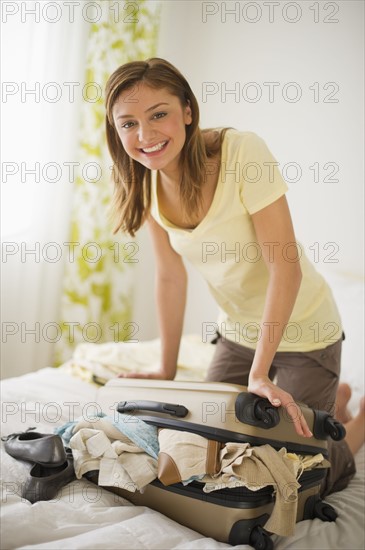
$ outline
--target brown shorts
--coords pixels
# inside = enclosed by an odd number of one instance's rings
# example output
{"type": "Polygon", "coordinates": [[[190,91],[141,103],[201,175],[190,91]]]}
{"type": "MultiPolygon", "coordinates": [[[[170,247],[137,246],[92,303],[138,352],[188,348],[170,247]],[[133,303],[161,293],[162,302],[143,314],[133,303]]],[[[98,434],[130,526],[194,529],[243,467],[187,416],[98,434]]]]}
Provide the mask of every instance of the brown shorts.
{"type": "MultiPolygon", "coordinates": [[[[281,388],[289,393],[298,401],[306,403],[309,407],[327,411],[336,417],[335,401],[340,372],[342,339],[323,349],[307,352],[276,352],[268,376],[281,388]]],[[[255,351],[224,338],[219,333],[216,339],[216,350],[206,378],[207,381],[221,381],[248,386],[248,378],[255,351]]],[[[344,489],[356,471],[354,458],[345,440],[337,442],[329,439],[328,444],[329,459],[331,466],[321,492],[322,496],[344,489]]]]}

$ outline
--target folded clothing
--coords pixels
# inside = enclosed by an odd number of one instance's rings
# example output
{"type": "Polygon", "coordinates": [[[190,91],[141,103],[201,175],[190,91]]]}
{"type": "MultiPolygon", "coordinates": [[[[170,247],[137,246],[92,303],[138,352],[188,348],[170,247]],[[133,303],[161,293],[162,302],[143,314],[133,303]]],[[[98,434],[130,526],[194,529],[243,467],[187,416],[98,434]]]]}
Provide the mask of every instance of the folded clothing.
{"type": "Polygon", "coordinates": [[[130,440],[152,457],[157,459],[159,450],[157,428],[146,423],[137,417],[120,413],[115,417],[108,416],[102,412],[96,415],[93,419],[80,418],[75,421],[69,422],[55,429],[55,433],[61,436],[66,446],[68,446],[71,438],[75,432],[82,428],[91,428],[103,431],[113,439],[119,439],[120,433],[124,434],[130,440]]]}
{"type": "Polygon", "coordinates": [[[95,470],[99,470],[98,482],[99,486],[113,486],[122,488],[132,492],[141,489],[157,477],[157,460],[150,456],[137,446],[126,436],[112,426],[108,426],[108,421],[103,420],[103,431],[85,427],[75,428],[75,434],[71,437],[70,444],[74,459],[75,476],[79,479],[86,473],[95,470]]]}
{"type": "Polygon", "coordinates": [[[300,468],[300,461],[287,458],[285,449],[277,451],[269,445],[265,445],[258,447],[252,447],[248,444],[227,443],[221,454],[221,472],[216,476],[205,476],[202,481],[206,483],[203,491],[208,492],[222,488],[243,486],[255,492],[263,487],[272,486],[275,497],[274,507],[264,529],[279,535],[288,536],[294,533],[294,527],[296,522],[298,498],[298,491],[300,484],[297,480],[297,474],[300,468]]]}
{"type": "Polygon", "coordinates": [[[158,433],[160,449],[158,460],[158,478],[166,485],[178,482],[186,483],[199,478],[204,484],[203,491],[207,493],[219,489],[243,486],[255,491],[271,485],[276,497],[272,513],[264,528],[279,535],[288,536],[294,534],[297,512],[299,484],[298,479],[304,470],[315,467],[329,467],[328,463],[321,454],[309,457],[303,457],[289,452],[284,448],[277,451],[269,445],[251,447],[249,443],[241,443],[229,442],[224,444],[206,439],[198,435],[187,432],[165,429],[160,429],[158,433]]]}
{"type": "Polygon", "coordinates": [[[108,416],[103,413],[99,413],[92,419],[81,418],[76,421],[69,422],[54,431],[61,436],[65,444],[72,449],[76,477],[79,479],[88,472],[98,470],[98,484],[102,486],[115,486],[123,488],[129,491],[135,491],[141,489],[157,477],[157,460],[159,448],[157,433],[157,428],[127,414],[118,414],[117,419],[108,416]]]}
{"type": "Polygon", "coordinates": [[[179,482],[194,479],[198,479],[207,474],[215,474],[219,472],[219,453],[221,446],[219,442],[207,439],[194,433],[177,431],[168,429],[160,429],[158,433],[160,451],[158,457],[158,477],[161,482],[166,485],[170,485],[179,482]]]}

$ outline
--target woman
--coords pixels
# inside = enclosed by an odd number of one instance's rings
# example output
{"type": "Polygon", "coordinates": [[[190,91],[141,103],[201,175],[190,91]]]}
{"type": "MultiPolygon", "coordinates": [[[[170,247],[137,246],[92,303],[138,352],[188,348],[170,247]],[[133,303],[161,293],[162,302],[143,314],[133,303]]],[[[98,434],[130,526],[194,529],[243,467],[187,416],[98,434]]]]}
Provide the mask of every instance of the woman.
{"type": "MultiPolygon", "coordinates": [[[[151,235],[157,264],[157,302],[162,351],[161,369],[153,374],[129,374],[133,377],[174,379],[185,310],[187,280],[182,255],[191,261],[203,274],[220,309],[216,351],[207,379],[247,385],[249,391],[269,399],[274,406],[284,406],[298,433],[306,438],[312,435],[294,400],[306,402],[309,406],[333,411],[340,372],[340,360],[343,335],[340,318],[329,287],[307,259],[296,241],[285,194],[287,187],[265,142],[252,132],[239,132],[234,129],[199,130],[199,106],[189,84],[177,69],[162,58],[124,64],[112,74],[106,86],[106,128],[108,145],[114,164],[116,228],[132,235],[146,222],[151,235]]],[[[363,442],[363,413],[349,423],[348,442],[330,443],[330,454],[332,463],[325,493],[344,488],[355,472],[353,455],[363,442]]],[[[349,388],[343,386],[338,399],[338,415],[349,418],[346,408],[349,388]]]]}

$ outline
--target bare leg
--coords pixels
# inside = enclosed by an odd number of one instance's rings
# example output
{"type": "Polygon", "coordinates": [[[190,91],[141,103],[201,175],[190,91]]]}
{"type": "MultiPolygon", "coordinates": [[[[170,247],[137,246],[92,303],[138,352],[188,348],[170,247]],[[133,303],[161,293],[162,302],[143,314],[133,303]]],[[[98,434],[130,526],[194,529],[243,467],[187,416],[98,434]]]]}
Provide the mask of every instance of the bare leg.
{"type": "Polygon", "coordinates": [[[341,383],[338,388],[336,399],[336,418],[343,423],[346,429],[346,441],[353,455],[361,448],[365,440],[365,401],[364,396],[361,400],[358,414],[353,418],[347,406],[351,396],[351,389],[349,385],[345,383],[341,383]]]}
{"type": "Polygon", "coordinates": [[[347,405],[350,400],[352,392],[350,386],[346,383],[340,383],[337,390],[336,398],[335,415],[336,419],[345,424],[351,420],[352,416],[348,409],[347,405]]]}

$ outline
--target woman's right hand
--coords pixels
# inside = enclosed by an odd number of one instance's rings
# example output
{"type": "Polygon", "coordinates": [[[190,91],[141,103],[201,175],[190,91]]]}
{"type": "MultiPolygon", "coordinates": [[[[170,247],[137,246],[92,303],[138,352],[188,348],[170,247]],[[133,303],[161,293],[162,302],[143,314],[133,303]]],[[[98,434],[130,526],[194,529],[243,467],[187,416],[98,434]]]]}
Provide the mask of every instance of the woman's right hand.
{"type": "Polygon", "coordinates": [[[248,391],[260,396],[267,398],[274,407],[283,406],[286,410],[288,419],[292,422],[297,433],[302,436],[309,438],[313,435],[300,408],[291,395],[276,385],[265,375],[255,376],[251,373],[249,377],[248,391]]]}

